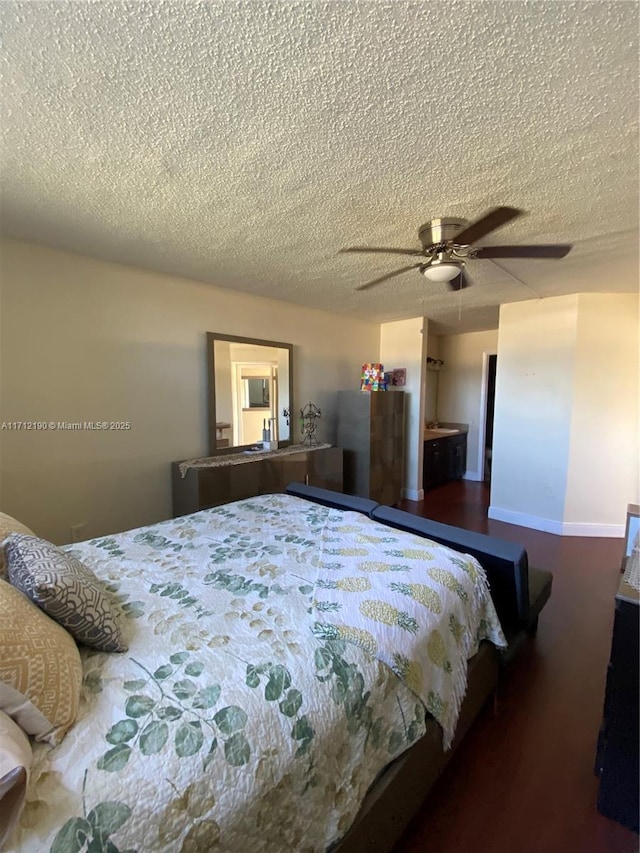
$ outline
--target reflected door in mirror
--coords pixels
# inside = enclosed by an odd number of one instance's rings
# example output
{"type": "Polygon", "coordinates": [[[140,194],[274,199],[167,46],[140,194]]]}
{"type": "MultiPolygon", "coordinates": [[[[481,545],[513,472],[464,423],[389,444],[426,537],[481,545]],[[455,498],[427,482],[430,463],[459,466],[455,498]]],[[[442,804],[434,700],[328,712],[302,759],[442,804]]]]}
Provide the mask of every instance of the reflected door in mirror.
{"type": "Polygon", "coordinates": [[[292,371],[291,367],[292,345],[208,333],[210,440],[212,454],[224,449],[248,447],[262,441],[266,430],[271,441],[276,441],[282,446],[290,443],[291,432],[282,411],[291,407],[292,371]]]}

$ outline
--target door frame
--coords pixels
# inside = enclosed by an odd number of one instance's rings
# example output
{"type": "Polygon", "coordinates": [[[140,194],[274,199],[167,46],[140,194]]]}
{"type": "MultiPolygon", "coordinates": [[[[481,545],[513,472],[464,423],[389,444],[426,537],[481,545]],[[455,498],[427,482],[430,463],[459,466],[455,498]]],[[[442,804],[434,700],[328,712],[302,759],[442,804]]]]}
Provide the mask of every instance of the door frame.
{"type": "Polygon", "coordinates": [[[233,435],[235,445],[244,445],[244,405],[243,380],[242,373],[244,368],[265,368],[265,375],[256,378],[269,379],[269,393],[270,399],[269,420],[275,431],[275,441],[279,432],[277,416],[278,412],[278,368],[272,362],[232,361],[231,365],[233,374],[232,393],[232,405],[234,413],[233,435]]]}

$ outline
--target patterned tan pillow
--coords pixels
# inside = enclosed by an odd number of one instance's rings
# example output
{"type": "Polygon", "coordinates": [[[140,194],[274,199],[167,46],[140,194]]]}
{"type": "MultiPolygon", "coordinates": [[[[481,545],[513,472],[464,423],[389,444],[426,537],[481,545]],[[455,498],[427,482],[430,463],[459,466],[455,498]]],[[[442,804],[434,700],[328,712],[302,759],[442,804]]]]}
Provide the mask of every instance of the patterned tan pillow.
{"type": "Polygon", "coordinates": [[[16,723],[0,710],[0,850],[8,840],[18,820],[26,799],[26,790],[32,759],[32,751],[28,738],[16,723]]]}
{"type": "Polygon", "coordinates": [[[105,652],[121,652],[126,650],[118,620],[118,615],[110,596],[98,579],[84,564],[47,541],[23,534],[11,534],[4,543],[9,581],[69,632],[80,642],[105,652]]]}
{"type": "MultiPolygon", "coordinates": [[[[21,533],[31,535],[35,535],[31,530],[7,514],[0,512],[0,544],[10,533],[21,533]]],[[[4,549],[0,546],[0,579],[6,579],[6,571],[4,549]]]]}
{"type": "Polygon", "coordinates": [[[15,720],[25,732],[54,744],[60,741],[76,719],[82,678],[82,667],[78,649],[72,637],[38,608],[23,594],[5,581],[0,580],[0,709],[15,720]]]}

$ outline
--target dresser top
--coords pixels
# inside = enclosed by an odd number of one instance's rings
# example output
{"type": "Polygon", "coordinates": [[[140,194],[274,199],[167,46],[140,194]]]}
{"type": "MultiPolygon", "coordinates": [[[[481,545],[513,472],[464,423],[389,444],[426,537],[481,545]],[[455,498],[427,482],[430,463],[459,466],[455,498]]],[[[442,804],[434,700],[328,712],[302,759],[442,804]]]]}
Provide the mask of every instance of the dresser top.
{"type": "Polygon", "coordinates": [[[329,448],[333,445],[326,443],[312,446],[299,444],[273,450],[243,451],[220,455],[187,460],[178,463],[180,474],[183,479],[186,475],[188,470],[194,468],[212,468],[243,464],[253,461],[285,456],[297,453],[320,450],[329,448]]]}

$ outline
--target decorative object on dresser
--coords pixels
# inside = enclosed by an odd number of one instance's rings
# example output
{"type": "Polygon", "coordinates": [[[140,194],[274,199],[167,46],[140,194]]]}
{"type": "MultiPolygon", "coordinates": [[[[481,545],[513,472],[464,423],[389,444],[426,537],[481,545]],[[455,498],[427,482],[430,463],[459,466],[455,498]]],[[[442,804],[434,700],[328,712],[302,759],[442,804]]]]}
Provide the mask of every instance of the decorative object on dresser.
{"type": "Polygon", "coordinates": [[[392,384],[395,386],[406,386],[406,368],[397,368],[392,371],[392,384]]]}
{"type": "Polygon", "coordinates": [[[639,706],[639,616],[640,592],[623,578],[615,598],[615,612],[611,652],[607,675],[603,717],[597,745],[595,772],[600,778],[598,809],[602,814],[638,832],[639,828],[639,735],[638,728],[639,706]]]}
{"type": "Polygon", "coordinates": [[[337,445],[344,450],[344,484],[346,493],[368,498],[383,504],[392,505],[401,501],[404,469],[404,426],[405,392],[393,390],[386,393],[363,393],[356,391],[338,391],[337,445]]]}
{"type": "Polygon", "coordinates": [[[317,437],[318,422],[322,414],[320,409],[310,402],[300,410],[300,421],[301,433],[303,437],[301,444],[308,447],[317,446],[320,444],[317,437]]]}
{"type": "Polygon", "coordinates": [[[207,332],[207,370],[209,385],[209,451],[211,455],[237,452],[265,439],[263,428],[265,421],[269,423],[269,441],[275,442],[277,447],[285,447],[291,443],[290,411],[293,397],[293,346],[286,343],[207,332]]]}
{"type": "Polygon", "coordinates": [[[230,502],[258,495],[284,491],[290,482],[299,482],[343,492],[343,449],[326,444],[314,446],[294,445],[274,451],[243,452],[172,463],[173,516],[176,517],[230,502]]]}
{"type": "Polygon", "coordinates": [[[386,376],[384,372],[384,366],[379,363],[364,363],[361,368],[361,390],[366,392],[383,390],[387,390],[386,376]]]}

